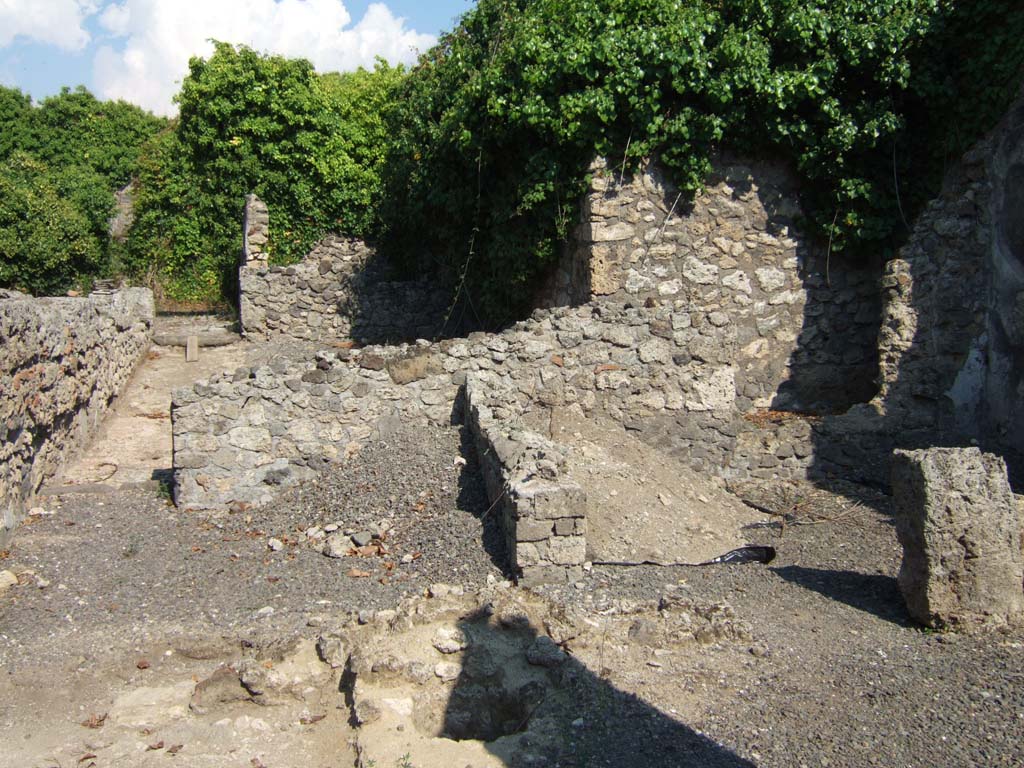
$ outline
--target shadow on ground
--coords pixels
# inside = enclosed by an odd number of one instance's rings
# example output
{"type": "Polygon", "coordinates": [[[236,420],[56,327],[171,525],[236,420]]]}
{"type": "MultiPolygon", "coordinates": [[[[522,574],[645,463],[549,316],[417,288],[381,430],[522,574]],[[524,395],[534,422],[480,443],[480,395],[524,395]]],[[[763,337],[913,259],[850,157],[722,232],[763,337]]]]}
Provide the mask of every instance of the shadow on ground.
{"type": "Polygon", "coordinates": [[[493,504],[489,503],[474,440],[469,427],[456,421],[453,414],[453,424],[459,424],[460,450],[461,456],[466,459],[458,478],[458,509],[469,511],[481,522],[481,545],[490,558],[492,563],[509,579],[512,575],[512,567],[505,543],[505,537],[493,504]]]}
{"type": "Polygon", "coordinates": [[[866,574],[848,570],[833,570],[791,565],[770,569],[787,581],[816,592],[832,600],[838,601],[887,621],[903,626],[912,626],[896,578],[879,574],[866,574]]]}
{"type": "Polygon", "coordinates": [[[562,650],[555,642],[529,625],[525,615],[519,623],[507,616],[498,621],[485,610],[464,617],[458,625],[470,642],[462,654],[460,674],[446,707],[440,736],[458,741],[473,739],[484,742],[487,750],[510,768],[525,766],[588,766],[644,766],[648,768],[677,768],[681,766],[705,766],[709,768],[755,768],[753,764],[632,694],[624,692],[562,650]]]}

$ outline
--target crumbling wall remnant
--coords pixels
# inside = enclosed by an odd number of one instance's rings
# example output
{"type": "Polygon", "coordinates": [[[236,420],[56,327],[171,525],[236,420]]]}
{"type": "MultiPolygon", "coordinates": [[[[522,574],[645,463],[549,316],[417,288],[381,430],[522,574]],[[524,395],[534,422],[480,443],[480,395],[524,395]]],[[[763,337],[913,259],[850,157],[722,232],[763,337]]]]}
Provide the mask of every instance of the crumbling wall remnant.
{"type": "Polygon", "coordinates": [[[33,298],[13,292],[0,292],[0,435],[0,509],[3,515],[0,538],[4,538],[22,516],[44,480],[55,473],[91,437],[114,398],[119,394],[149,347],[154,305],[149,289],[125,289],[105,294],[96,293],[87,298],[33,298]]]}
{"type": "Polygon", "coordinates": [[[503,417],[514,399],[510,392],[492,388],[486,378],[472,375],[466,385],[466,420],[475,440],[489,497],[506,536],[505,549],[518,572],[519,583],[528,586],[553,580],[575,581],[582,578],[587,552],[587,497],[585,489],[566,477],[566,450],[538,433],[526,429],[503,417]]]}
{"type": "Polygon", "coordinates": [[[269,255],[268,245],[270,237],[269,212],[267,205],[254,194],[246,195],[243,218],[243,239],[241,267],[248,267],[267,266],[269,255]]]}
{"type": "Polygon", "coordinates": [[[450,297],[448,292],[425,280],[399,281],[391,279],[386,266],[377,259],[374,249],[360,240],[328,235],[319,242],[301,262],[288,266],[268,266],[265,260],[247,263],[240,268],[240,319],[245,336],[252,339],[290,338],[311,342],[354,339],[365,342],[394,342],[436,337],[443,331],[450,297]]]}
{"type": "Polygon", "coordinates": [[[541,304],[552,306],[610,300],[699,309],[730,323],[736,332],[735,362],[740,391],[756,407],[825,412],[834,412],[871,398],[875,391],[879,308],[878,263],[851,264],[848,259],[828,258],[827,244],[816,243],[799,230],[798,188],[790,174],[775,165],[719,158],[705,190],[691,201],[674,187],[655,161],[630,174],[599,159],[591,168],[593,178],[583,203],[581,221],[560,264],[541,294],[541,304]]]}
{"type": "Polygon", "coordinates": [[[870,407],[875,430],[897,446],[963,445],[972,440],[1007,459],[1012,477],[1024,477],[1024,291],[1024,263],[1020,260],[1024,215],[1020,203],[1024,198],[1024,93],[994,132],[973,147],[949,173],[942,194],[916,220],[909,242],[886,267],[884,278],[884,314],[880,339],[880,391],[870,407]]]}
{"type": "Polygon", "coordinates": [[[743,418],[734,362],[735,338],[731,325],[712,322],[706,312],[604,304],[545,310],[499,334],[473,333],[468,338],[393,347],[323,350],[309,357],[223,374],[175,393],[172,411],[177,502],[186,507],[217,507],[236,501],[262,503],[270,500],[276,487],[299,481],[389,428],[390,419],[427,419],[443,424],[463,417],[462,391],[469,405],[470,424],[481,445],[491,445],[503,469],[493,468],[492,499],[507,517],[509,542],[519,554],[519,567],[577,568],[583,561],[585,520],[579,510],[586,497],[564,485],[558,462],[560,448],[519,427],[525,417],[552,407],[578,405],[586,414],[596,414],[637,432],[644,439],[685,459],[694,469],[731,477],[804,476],[811,461],[811,431],[799,429],[802,422],[778,424],[743,418]],[[759,439],[743,439],[751,431],[759,439]]]}

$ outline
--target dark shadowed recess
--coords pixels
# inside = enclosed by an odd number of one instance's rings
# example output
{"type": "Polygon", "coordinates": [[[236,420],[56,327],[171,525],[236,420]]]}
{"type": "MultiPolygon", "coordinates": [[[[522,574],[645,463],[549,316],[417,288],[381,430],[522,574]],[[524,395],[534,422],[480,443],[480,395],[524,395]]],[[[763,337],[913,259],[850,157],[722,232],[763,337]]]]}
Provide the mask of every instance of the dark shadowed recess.
{"type": "Polygon", "coordinates": [[[770,569],[776,574],[787,581],[816,592],[832,600],[844,603],[852,607],[901,626],[913,626],[895,578],[880,574],[868,574],[847,570],[834,570],[791,565],[770,569]]]}
{"type": "Polygon", "coordinates": [[[547,668],[542,678],[522,683],[493,662],[514,636],[520,647],[529,647],[538,637],[538,631],[529,625],[513,628],[499,626],[484,611],[464,617],[458,626],[472,641],[463,653],[461,673],[446,708],[442,736],[454,739],[479,739],[510,768],[531,765],[589,768],[610,767],[679,768],[683,766],[714,768],[756,768],[754,764],[637,697],[616,688],[613,684],[569,655],[564,662],[547,668]],[[501,742],[501,737],[522,733],[518,748],[512,750],[501,742]]]}

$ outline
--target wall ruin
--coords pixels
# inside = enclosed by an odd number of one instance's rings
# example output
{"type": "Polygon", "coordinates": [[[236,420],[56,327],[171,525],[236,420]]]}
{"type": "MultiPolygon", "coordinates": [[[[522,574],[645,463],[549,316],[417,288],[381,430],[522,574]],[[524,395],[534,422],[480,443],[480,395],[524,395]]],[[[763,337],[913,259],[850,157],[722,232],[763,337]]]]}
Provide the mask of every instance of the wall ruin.
{"type": "Polygon", "coordinates": [[[146,289],[126,289],[107,294],[95,293],[87,298],[34,298],[8,291],[0,292],[0,432],[0,508],[4,509],[0,539],[4,538],[22,516],[44,480],[55,473],[89,439],[149,347],[154,308],[152,293],[146,289]]]}
{"type": "Polygon", "coordinates": [[[678,309],[696,308],[711,314],[715,322],[727,318],[737,334],[735,359],[740,395],[751,407],[834,413],[870,398],[876,392],[877,334],[880,312],[878,264],[853,265],[827,256],[827,245],[814,242],[799,230],[800,211],[796,185],[786,170],[766,163],[744,163],[720,157],[705,190],[691,202],[685,199],[653,162],[628,175],[600,160],[595,163],[575,236],[540,297],[545,306],[607,301],[670,305],[678,309]]]}
{"type": "Polygon", "coordinates": [[[811,430],[802,422],[779,424],[746,419],[738,405],[735,329],[728,323],[713,323],[708,312],[601,304],[542,311],[499,334],[475,334],[438,343],[319,351],[313,357],[227,373],[175,393],[172,412],[177,503],[186,508],[220,507],[236,501],[257,504],[269,502],[278,487],[304,480],[388,429],[394,419],[449,423],[466,419],[485,455],[483,466],[494,501],[500,505],[515,563],[534,579],[543,571],[566,574],[583,563],[586,493],[560,481],[559,462],[566,460],[564,450],[526,427],[532,416],[551,408],[578,405],[585,413],[611,419],[681,457],[696,469],[729,477],[804,476],[811,461],[811,430]],[[537,494],[542,494],[544,511],[538,512],[537,494]]]}
{"type": "MultiPolygon", "coordinates": [[[[721,161],[705,192],[687,206],[653,165],[625,179],[598,162],[575,240],[540,296],[546,308],[501,333],[391,347],[334,350],[203,382],[176,395],[173,414],[178,502],[189,507],[267,501],[275,486],[300,480],[388,428],[391,419],[465,420],[477,442],[492,501],[503,518],[513,563],[528,580],[574,577],[585,553],[586,491],[564,481],[568,451],[530,427],[546,409],[575,406],[587,414],[611,420],[696,469],[731,481],[842,477],[886,485],[893,446],[997,442],[1002,453],[1020,451],[1024,330],[1024,226],[1019,212],[1024,171],[1024,110],[1018,109],[992,138],[970,154],[943,194],[921,216],[905,249],[885,267],[843,264],[799,233],[796,192],[786,173],[770,166],[721,161]]],[[[354,333],[343,320],[324,335],[306,307],[311,294],[331,297],[371,256],[350,242],[337,257],[308,260],[283,276],[260,267],[248,293],[253,304],[276,291],[297,337],[314,340],[354,333]]],[[[274,315],[259,321],[269,336],[274,315]]],[[[379,306],[395,306],[385,294],[379,306]]]]}
{"type": "MultiPolygon", "coordinates": [[[[1024,479],[1024,234],[1024,99],[1020,97],[997,129],[971,149],[947,175],[942,194],[930,203],[915,222],[907,245],[886,265],[882,283],[884,306],[879,342],[880,390],[872,401],[830,421],[831,431],[859,437],[851,442],[869,446],[870,456],[847,455],[839,463],[870,465],[873,457],[883,457],[865,479],[887,484],[891,449],[975,444],[1006,459],[1014,483],[1024,479]]],[[[834,439],[825,452],[842,450],[834,439]]]]}
{"type": "Polygon", "coordinates": [[[262,340],[283,337],[309,342],[353,339],[365,343],[388,343],[435,337],[444,332],[450,293],[427,281],[397,281],[390,278],[387,266],[378,259],[373,248],[358,240],[332,235],[325,236],[299,263],[289,266],[270,266],[268,262],[269,214],[266,205],[253,194],[246,198],[242,259],[239,275],[240,325],[247,338],[262,340]]]}

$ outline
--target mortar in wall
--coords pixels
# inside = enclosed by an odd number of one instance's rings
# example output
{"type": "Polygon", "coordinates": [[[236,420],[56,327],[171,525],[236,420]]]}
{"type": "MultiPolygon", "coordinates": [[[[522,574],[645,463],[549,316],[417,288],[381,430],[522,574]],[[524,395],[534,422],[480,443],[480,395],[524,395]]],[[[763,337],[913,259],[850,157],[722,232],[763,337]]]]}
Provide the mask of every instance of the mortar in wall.
{"type": "Polygon", "coordinates": [[[0,539],[5,539],[24,514],[45,479],[55,474],[89,439],[148,351],[154,308],[152,293],[146,289],[125,289],[109,294],[96,293],[87,298],[33,298],[7,291],[0,298],[0,429],[5,437],[0,444],[0,505],[4,514],[0,539]]]}

